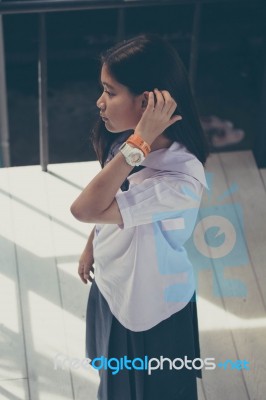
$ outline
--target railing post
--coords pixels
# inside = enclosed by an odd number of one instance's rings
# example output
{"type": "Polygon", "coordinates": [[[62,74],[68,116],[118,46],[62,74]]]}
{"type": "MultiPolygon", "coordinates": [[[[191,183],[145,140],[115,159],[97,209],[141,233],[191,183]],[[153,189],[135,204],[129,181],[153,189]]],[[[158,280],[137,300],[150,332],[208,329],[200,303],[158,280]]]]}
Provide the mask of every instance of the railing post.
{"type": "Polygon", "coordinates": [[[9,134],[8,117],[7,102],[6,80],[5,71],[5,59],[4,44],[3,31],[2,16],[0,13],[0,167],[10,167],[10,157],[9,134]]]}
{"type": "Polygon", "coordinates": [[[41,13],[39,16],[39,49],[38,72],[38,83],[39,111],[39,132],[40,154],[40,163],[43,171],[47,171],[47,166],[49,162],[49,154],[48,131],[47,102],[47,55],[46,36],[45,13],[41,13]]]}
{"type": "Polygon", "coordinates": [[[116,11],[118,12],[117,24],[116,41],[117,42],[118,42],[122,41],[125,37],[125,12],[124,8],[120,8],[116,11]]]}
{"type": "Polygon", "coordinates": [[[195,94],[195,86],[197,67],[198,57],[199,37],[200,29],[201,9],[201,5],[200,0],[195,4],[195,6],[193,20],[193,25],[191,39],[190,55],[189,68],[189,79],[191,87],[193,94],[195,94]]]}

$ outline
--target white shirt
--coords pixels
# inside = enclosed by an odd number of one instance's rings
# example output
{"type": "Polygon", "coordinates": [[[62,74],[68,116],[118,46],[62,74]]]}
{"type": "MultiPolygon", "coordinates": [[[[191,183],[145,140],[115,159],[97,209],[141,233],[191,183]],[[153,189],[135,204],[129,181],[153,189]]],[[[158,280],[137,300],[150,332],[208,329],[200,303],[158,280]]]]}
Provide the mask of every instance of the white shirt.
{"type": "Polygon", "coordinates": [[[123,326],[133,331],[143,331],[151,328],[186,306],[191,298],[195,290],[195,284],[193,268],[183,245],[193,232],[200,204],[203,188],[207,186],[203,166],[200,161],[181,144],[174,142],[170,147],[151,152],[142,163],[146,168],[129,176],[129,190],[123,192],[119,189],[116,195],[116,199],[123,219],[123,225],[109,224],[97,224],[93,243],[95,274],[95,279],[100,291],[106,300],[113,314],[123,326]]]}

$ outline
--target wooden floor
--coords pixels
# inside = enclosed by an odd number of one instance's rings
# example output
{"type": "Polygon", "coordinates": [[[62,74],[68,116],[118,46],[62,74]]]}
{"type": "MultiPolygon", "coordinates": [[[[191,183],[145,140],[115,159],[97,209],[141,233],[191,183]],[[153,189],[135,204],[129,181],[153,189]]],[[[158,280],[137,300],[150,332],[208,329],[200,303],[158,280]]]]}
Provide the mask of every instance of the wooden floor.
{"type": "MultiPolygon", "coordinates": [[[[82,189],[99,170],[97,161],[49,165],[49,173],[42,172],[40,166],[0,168],[0,399],[60,400],[64,399],[95,400],[99,382],[98,373],[85,365],[85,318],[86,304],[90,286],[82,283],[77,274],[78,261],[92,226],[75,221],[69,210],[70,205],[82,189]]],[[[196,259],[195,271],[198,283],[198,314],[202,358],[215,358],[216,368],[212,370],[203,370],[203,380],[198,381],[199,400],[264,400],[266,391],[266,192],[266,170],[258,170],[250,151],[214,154],[208,159],[207,170],[212,181],[211,190],[205,193],[198,225],[190,245],[196,259]],[[216,219],[225,230],[224,244],[206,246],[199,239],[206,237],[208,224],[216,219]],[[222,365],[227,360],[247,360],[249,369],[231,369],[229,362],[226,370],[222,365]],[[217,255],[217,250],[224,245],[232,249],[229,255],[217,255]],[[210,252],[209,256],[202,254],[206,249],[210,252]]],[[[219,235],[213,234],[212,240],[219,240],[219,235]]]]}

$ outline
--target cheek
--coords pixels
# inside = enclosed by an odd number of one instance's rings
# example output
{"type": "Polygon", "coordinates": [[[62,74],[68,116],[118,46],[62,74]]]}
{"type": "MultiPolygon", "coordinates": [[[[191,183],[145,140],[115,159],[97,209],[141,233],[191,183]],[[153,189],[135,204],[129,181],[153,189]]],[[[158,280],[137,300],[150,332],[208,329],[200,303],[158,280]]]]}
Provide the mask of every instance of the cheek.
{"type": "Polygon", "coordinates": [[[121,120],[130,119],[132,119],[133,113],[132,108],[128,105],[124,103],[120,103],[116,105],[113,105],[113,115],[121,120]]]}
{"type": "Polygon", "coordinates": [[[140,111],[138,110],[133,109],[133,106],[132,109],[130,111],[130,118],[133,124],[136,125],[140,120],[142,115],[140,111]]]}
{"type": "Polygon", "coordinates": [[[139,121],[139,120],[141,116],[140,112],[136,109],[136,105],[134,102],[130,101],[125,101],[125,99],[113,99],[112,103],[109,103],[110,118],[114,120],[118,123],[122,123],[126,122],[132,124],[134,124],[139,121]]]}
{"type": "Polygon", "coordinates": [[[127,105],[124,109],[124,114],[128,116],[127,117],[134,121],[138,119],[139,119],[140,113],[138,109],[137,111],[135,104],[133,103],[129,103],[131,104],[127,104],[127,105]]]}

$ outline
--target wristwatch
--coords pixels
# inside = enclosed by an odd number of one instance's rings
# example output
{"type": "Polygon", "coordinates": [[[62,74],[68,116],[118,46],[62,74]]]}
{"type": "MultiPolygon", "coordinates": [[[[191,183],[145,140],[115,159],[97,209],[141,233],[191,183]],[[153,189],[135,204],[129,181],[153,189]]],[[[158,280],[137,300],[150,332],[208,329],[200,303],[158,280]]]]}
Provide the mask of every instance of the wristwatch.
{"type": "Polygon", "coordinates": [[[125,142],[119,147],[119,149],[124,156],[127,163],[128,164],[131,166],[138,166],[144,161],[145,157],[143,151],[136,147],[133,147],[129,144],[125,142]]]}
{"type": "Polygon", "coordinates": [[[131,144],[135,147],[136,147],[143,151],[145,158],[151,150],[151,148],[149,144],[143,140],[141,136],[139,136],[135,131],[126,141],[126,143],[131,144]]]}

